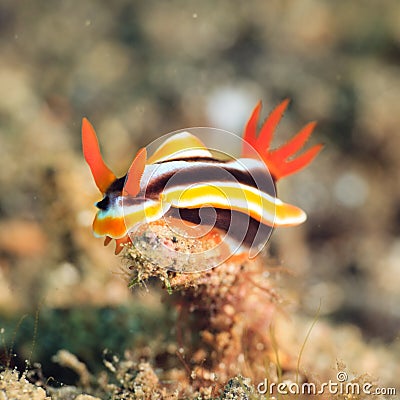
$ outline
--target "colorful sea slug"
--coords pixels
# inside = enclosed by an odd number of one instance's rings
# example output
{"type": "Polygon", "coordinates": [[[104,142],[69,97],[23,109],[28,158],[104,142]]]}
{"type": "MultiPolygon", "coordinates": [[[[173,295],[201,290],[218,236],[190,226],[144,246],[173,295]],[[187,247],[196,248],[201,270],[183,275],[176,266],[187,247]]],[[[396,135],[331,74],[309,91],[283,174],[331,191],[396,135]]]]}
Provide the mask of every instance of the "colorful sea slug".
{"type": "Polygon", "coordinates": [[[300,170],[311,162],[321,149],[321,144],[315,145],[296,158],[290,158],[302,148],[314,129],[315,122],[308,123],[287,144],[270,151],[270,145],[274,132],[289,102],[287,98],[275,108],[263,124],[257,136],[257,129],[261,108],[261,102],[256,106],[245,128],[241,158],[220,160],[194,135],[185,131],[171,135],[149,158],[145,147],[139,150],[126,175],[117,178],[104,162],[101,155],[96,134],[92,126],[85,117],[82,123],[82,134],[83,152],[96,184],[103,196],[102,200],[96,203],[98,210],[93,223],[94,236],[105,237],[105,246],[114,238],[116,242],[116,255],[122,250],[122,244],[130,242],[135,227],[157,221],[163,218],[179,219],[195,225],[201,223],[207,225],[236,245],[234,254],[242,254],[252,249],[258,249],[265,243],[274,227],[295,226],[305,221],[307,215],[300,208],[283,202],[277,198],[275,187],[277,181],[300,170]]]}

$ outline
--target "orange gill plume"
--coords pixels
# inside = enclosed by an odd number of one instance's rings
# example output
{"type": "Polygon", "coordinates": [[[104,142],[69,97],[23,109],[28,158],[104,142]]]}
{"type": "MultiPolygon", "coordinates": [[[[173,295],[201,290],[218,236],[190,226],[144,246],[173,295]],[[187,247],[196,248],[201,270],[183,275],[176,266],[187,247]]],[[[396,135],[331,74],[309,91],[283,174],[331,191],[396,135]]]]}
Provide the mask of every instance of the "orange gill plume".
{"type": "Polygon", "coordinates": [[[283,115],[289,103],[289,99],[285,99],[273,110],[261,127],[259,135],[257,137],[257,127],[262,106],[261,100],[256,106],[247,124],[243,138],[245,143],[242,152],[243,156],[248,156],[251,151],[251,147],[255,149],[260,155],[268,167],[272,176],[275,181],[297,172],[309,164],[316,156],[322,148],[323,144],[318,144],[312,147],[299,156],[293,159],[289,159],[304,146],[316,125],[316,122],[311,122],[307,124],[290,140],[287,143],[276,149],[270,151],[270,146],[274,132],[283,115]]]}

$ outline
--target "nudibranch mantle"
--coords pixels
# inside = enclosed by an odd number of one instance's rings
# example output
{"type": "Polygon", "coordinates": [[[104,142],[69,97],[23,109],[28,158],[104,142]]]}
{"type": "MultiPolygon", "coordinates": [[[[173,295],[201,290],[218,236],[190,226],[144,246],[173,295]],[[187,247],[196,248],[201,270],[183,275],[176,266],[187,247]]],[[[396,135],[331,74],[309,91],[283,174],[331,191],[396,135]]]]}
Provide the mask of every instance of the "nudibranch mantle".
{"type": "MultiPolygon", "coordinates": [[[[214,149],[207,148],[199,137],[187,131],[171,134],[148,158],[146,148],[140,149],[125,176],[117,178],[103,161],[95,131],[87,119],[83,118],[82,129],[83,152],[97,186],[104,198],[96,204],[98,210],[93,223],[94,236],[105,237],[105,245],[115,238],[116,244],[116,255],[120,252],[124,243],[132,242],[135,233],[141,225],[156,223],[162,220],[181,233],[177,226],[185,226],[197,240],[211,231],[221,236],[221,243],[229,248],[227,254],[234,255],[246,253],[251,257],[255,256],[266,243],[274,227],[295,226],[305,221],[307,215],[300,208],[283,202],[277,198],[275,186],[278,180],[298,171],[311,162],[321,149],[322,145],[315,145],[295,158],[290,158],[301,149],[310,136],[315,126],[314,122],[307,124],[288,142],[278,149],[270,150],[273,133],[288,104],[287,99],[274,109],[257,134],[257,126],[261,109],[261,101],[255,108],[247,124],[241,145],[243,154],[237,159],[230,157],[222,159],[216,156],[214,149]]],[[[225,131],[215,130],[214,135],[225,131]]]]}

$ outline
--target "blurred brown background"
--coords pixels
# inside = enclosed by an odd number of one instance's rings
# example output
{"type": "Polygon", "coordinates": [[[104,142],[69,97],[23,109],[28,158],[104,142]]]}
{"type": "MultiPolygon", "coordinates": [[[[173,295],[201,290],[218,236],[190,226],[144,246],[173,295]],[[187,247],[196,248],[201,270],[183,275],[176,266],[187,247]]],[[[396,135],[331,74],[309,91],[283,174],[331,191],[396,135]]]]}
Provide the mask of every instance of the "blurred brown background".
{"type": "Polygon", "coordinates": [[[324,142],[327,146],[309,168],[279,184],[280,198],[306,209],[309,219],[303,226],[274,233],[270,252],[296,275],[284,285],[298,303],[297,312],[313,317],[321,300],[321,315],[339,328],[350,323],[368,343],[383,342],[399,348],[400,306],[400,109],[400,2],[393,0],[354,2],[318,1],[164,1],[0,1],[0,321],[37,311],[38,307],[103,306],[151,302],[151,294],[132,299],[122,275],[119,259],[97,239],[93,238],[90,227],[99,195],[81,154],[80,133],[81,118],[86,115],[96,127],[107,163],[120,175],[124,174],[137,150],[163,134],[188,126],[215,126],[240,134],[257,100],[263,99],[263,117],[282,99],[289,96],[293,101],[279,128],[275,144],[281,144],[311,119],[319,122],[311,143],[324,142]]]}

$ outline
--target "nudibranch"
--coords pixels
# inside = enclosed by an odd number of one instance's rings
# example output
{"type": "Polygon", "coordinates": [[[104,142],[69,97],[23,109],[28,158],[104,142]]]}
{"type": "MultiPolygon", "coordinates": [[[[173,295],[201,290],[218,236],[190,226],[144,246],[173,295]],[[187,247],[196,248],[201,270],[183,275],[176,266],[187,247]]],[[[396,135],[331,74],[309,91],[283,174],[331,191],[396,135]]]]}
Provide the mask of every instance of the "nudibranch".
{"type": "Polygon", "coordinates": [[[145,147],[138,151],[126,175],[117,178],[103,160],[94,128],[85,117],[82,123],[82,139],[84,156],[90,168],[95,182],[103,197],[96,205],[98,210],[93,223],[94,236],[105,238],[105,246],[114,238],[116,242],[116,255],[122,250],[122,245],[131,241],[136,228],[141,225],[154,223],[164,218],[183,220],[196,227],[201,222],[205,225],[210,225],[212,230],[236,243],[235,252],[242,254],[252,248],[258,249],[265,243],[274,227],[295,226],[305,221],[306,213],[296,206],[282,202],[276,195],[275,185],[278,180],[299,171],[311,162],[321,149],[321,144],[315,145],[297,157],[292,157],[304,146],[315,126],[314,122],[308,123],[294,137],[281,147],[271,150],[270,146],[274,132],[288,104],[287,98],[275,108],[263,124],[257,136],[257,129],[261,108],[261,102],[256,106],[245,128],[241,157],[236,159],[221,159],[197,137],[189,132],[183,131],[167,138],[149,158],[145,147]]]}

